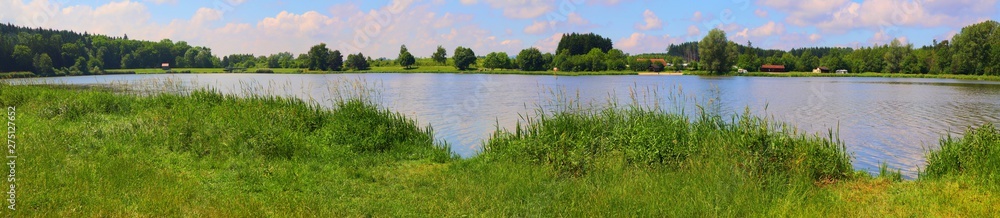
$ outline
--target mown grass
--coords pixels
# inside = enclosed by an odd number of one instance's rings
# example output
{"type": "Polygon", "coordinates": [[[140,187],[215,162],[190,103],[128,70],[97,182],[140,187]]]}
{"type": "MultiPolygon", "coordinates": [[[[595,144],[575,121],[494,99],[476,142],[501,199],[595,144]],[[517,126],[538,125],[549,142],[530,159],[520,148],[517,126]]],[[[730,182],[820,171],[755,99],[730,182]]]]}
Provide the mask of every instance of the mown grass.
{"type": "Polygon", "coordinates": [[[113,93],[111,89],[72,89],[50,86],[0,85],[0,106],[17,106],[18,144],[18,216],[242,216],[265,217],[310,216],[332,217],[355,216],[501,216],[653,216],[730,216],[958,216],[989,217],[998,215],[996,191],[989,186],[996,174],[997,131],[989,126],[979,128],[960,139],[943,140],[941,151],[931,151],[927,173],[915,181],[900,181],[888,172],[876,178],[853,170],[843,144],[832,131],[822,135],[807,135],[772,119],[746,114],[726,118],[707,113],[693,117],[639,107],[573,108],[542,112],[536,117],[526,117],[514,130],[498,130],[485,144],[482,153],[467,159],[457,159],[443,143],[434,143],[432,130],[418,127],[412,120],[374,105],[368,98],[341,98],[334,108],[326,109],[295,99],[256,96],[240,97],[202,90],[183,95],[168,94],[140,95],[113,93]]]}

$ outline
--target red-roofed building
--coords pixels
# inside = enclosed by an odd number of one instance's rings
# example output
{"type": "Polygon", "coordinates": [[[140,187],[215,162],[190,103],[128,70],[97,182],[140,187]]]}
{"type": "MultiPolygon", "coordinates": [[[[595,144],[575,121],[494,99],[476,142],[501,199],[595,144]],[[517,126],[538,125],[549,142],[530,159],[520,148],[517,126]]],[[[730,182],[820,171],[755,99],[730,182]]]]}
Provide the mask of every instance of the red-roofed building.
{"type": "Polygon", "coordinates": [[[787,72],[787,70],[784,65],[762,65],[760,69],[761,72],[787,72]]]}

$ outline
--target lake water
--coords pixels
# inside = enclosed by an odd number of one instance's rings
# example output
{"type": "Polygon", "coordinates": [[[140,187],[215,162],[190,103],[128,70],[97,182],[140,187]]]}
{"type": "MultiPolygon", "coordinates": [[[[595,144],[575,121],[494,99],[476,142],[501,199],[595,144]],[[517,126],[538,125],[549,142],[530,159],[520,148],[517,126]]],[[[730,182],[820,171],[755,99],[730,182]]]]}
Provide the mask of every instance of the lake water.
{"type": "Polygon", "coordinates": [[[459,155],[466,157],[476,155],[482,144],[497,127],[512,128],[522,116],[532,116],[538,108],[550,109],[569,101],[585,105],[606,106],[610,99],[616,99],[620,106],[633,103],[633,99],[646,106],[657,105],[666,110],[683,110],[690,115],[696,114],[695,104],[708,105],[708,110],[726,115],[741,113],[746,109],[757,115],[769,115],[798,127],[801,132],[826,134],[831,129],[839,130],[840,136],[853,156],[855,168],[877,172],[879,163],[886,162],[892,168],[901,169],[906,177],[913,178],[926,163],[924,157],[927,149],[935,149],[939,139],[949,133],[956,137],[969,126],[977,126],[987,122],[1000,123],[1000,83],[962,80],[883,78],[778,78],[744,77],[654,76],[586,76],[572,77],[558,76],[427,74],[346,74],[312,75],[256,74],[162,74],[158,75],[117,75],[22,79],[9,81],[17,83],[92,84],[123,84],[132,86],[166,88],[170,91],[184,91],[208,86],[224,93],[245,94],[249,92],[271,95],[294,96],[329,106],[350,84],[361,83],[377,91],[381,104],[391,110],[402,113],[424,125],[432,125],[438,139],[447,141],[459,155]]]}

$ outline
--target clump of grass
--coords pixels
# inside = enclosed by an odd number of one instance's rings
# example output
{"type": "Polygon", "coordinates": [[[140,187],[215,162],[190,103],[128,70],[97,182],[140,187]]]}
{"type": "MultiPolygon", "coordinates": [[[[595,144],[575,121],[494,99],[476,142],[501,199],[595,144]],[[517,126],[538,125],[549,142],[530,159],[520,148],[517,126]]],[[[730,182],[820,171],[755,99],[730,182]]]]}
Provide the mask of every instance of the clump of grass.
{"type": "Polygon", "coordinates": [[[703,113],[697,120],[690,120],[687,116],[638,107],[631,107],[624,109],[610,107],[596,112],[586,110],[558,111],[551,115],[541,114],[537,119],[526,119],[524,125],[518,124],[513,131],[498,130],[490,141],[484,145],[484,155],[490,158],[507,158],[550,166],[560,174],[579,177],[593,170],[600,158],[622,158],[627,165],[649,167],[684,168],[694,162],[718,158],[738,160],[733,166],[761,178],[779,177],[783,178],[802,177],[814,180],[833,180],[843,178],[853,172],[844,144],[833,137],[833,133],[827,138],[797,134],[794,128],[767,118],[753,116],[748,113],[733,117],[731,122],[724,122],[720,116],[703,113]]]}
{"type": "Polygon", "coordinates": [[[901,182],[902,180],[902,175],[900,170],[894,170],[890,169],[887,163],[884,162],[879,165],[879,173],[878,177],[884,179],[895,182],[901,182]]]}
{"type": "Polygon", "coordinates": [[[929,179],[953,176],[960,176],[969,177],[973,179],[995,189],[1000,187],[1000,151],[1000,132],[991,122],[976,128],[970,128],[966,130],[963,137],[957,139],[949,136],[941,140],[939,150],[928,152],[927,157],[927,167],[920,177],[929,179]]]}

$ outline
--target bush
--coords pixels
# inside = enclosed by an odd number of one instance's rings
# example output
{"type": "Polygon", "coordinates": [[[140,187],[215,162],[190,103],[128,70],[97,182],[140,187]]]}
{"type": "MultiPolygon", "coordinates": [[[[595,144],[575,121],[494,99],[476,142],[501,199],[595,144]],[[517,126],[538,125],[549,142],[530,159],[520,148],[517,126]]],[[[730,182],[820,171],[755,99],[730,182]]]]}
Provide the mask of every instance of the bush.
{"type": "Polygon", "coordinates": [[[272,74],[275,72],[271,69],[258,69],[254,72],[259,74],[262,73],[272,74]]]}

